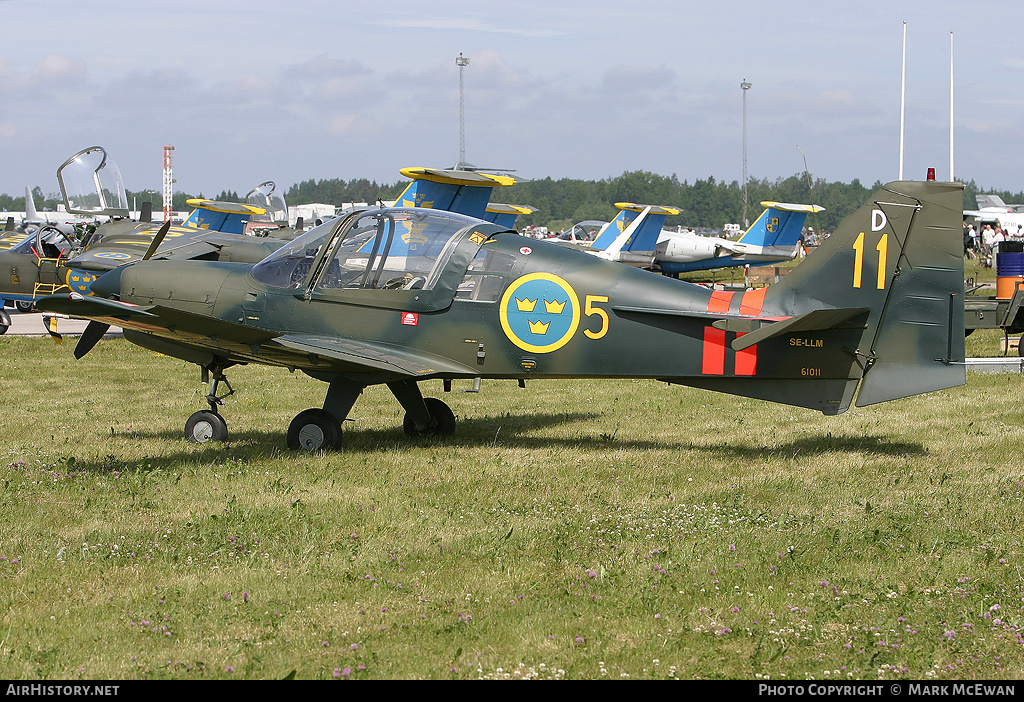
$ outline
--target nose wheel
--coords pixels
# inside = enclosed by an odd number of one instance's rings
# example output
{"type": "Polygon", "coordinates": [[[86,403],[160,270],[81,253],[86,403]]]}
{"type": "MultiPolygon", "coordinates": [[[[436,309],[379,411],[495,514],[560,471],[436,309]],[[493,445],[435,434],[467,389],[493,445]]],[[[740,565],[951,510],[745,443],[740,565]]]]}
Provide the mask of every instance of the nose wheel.
{"type": "Polygon", "coordinates": [[[205,397],[211,409],[198,411],[192,414],[187,421],[185,427],[185,434],[188,441],[201,444],[213,441],[219,442],[227,440],[228,432],[226,422],[222,416],[217,412],[217,407],[224,404],[223,399],[235,393],[223,372],[223,367],[218,365],[211,368],[203,367],[203,382],[209,381],[209,372],[214,372],[209,394],[205,397]],[[228,393],[218,396],[217,392],[221,383],[227,387],[228,393]]]}
{"type": "Polygon", "coordinates": [[[186,438],[193,443],[206,443],[212,441],[224,441],[228,434],[226,422],[219,413],[209,410],[201,410],[191,415],[186,423],[185,430],[186,438]]]}

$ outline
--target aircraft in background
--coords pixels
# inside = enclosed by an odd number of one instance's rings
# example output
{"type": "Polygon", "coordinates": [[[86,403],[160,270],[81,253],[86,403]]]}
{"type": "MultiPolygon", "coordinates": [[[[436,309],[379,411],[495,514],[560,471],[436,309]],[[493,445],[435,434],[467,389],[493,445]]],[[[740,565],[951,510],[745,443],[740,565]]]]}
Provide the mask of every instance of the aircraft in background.
{"type": "Polygon", "coordinates": [[[964,218],[973,218],[979,224],[997,224],[1012,235],[1016,235],[1019,228],[1024,227],[1024,205],[1006,205],[999,195],[981,194],[976,196],[979,210],[964,210],[964,218]]]}
{"type": "MultiPolygon", "coordinates": [[[[95,146],[79,151],[58,168],[57,175],[66,209],[70,213],[106,220],[91,229],[64,262],[65,268],[99,273],[140,259],[148,252],[161,223],[152,222],[152,203],[143,203],[143,211],[139,222],[128,219],[127,199],[119,169],[102,147],[95,146]]],[[[214,201],[196,198],[186,201],[193,209],[181,225],[172,225],[156,251],[150,253],[151,258],[174,260],[195,259],[257,262],[279,248],[284,242],[245,235],[243,229],[251,216],[265,214],[265,209],[247,204],[214,201]]]]}
{"type": "MultiPolygon", "coordinates": [[[[119,170],[101,147],[90,147],[77,153],[62,164],[57,174],[67,213],[94,220],[94,224],[65,227],[58,224],[40,224],[29,233],[7,234],[3,237],[12,244],[6,250],[0,247],[0,299],[26,312],[39,297],[66,290],[90,295],[90,285],[99,273],[139,260],[146,256],[169,260],[198,259],[258,262],[283,245],[285,241],[247,236],[241,233],[245,221],[253,214],[262,214],[264,210],[254,206],[195,199],[188,202],[194,207],[184,225],[167,227],[156,249],[151,250],[160,225],[151,221],[151,203],[144,203],[142,216],[138,222],[128,219],[127,199],[119,170]]],[[[0,334],[11,323],[0,306],[0,334]]],[[[26,219],[39,219],[32,204],[26,219]]],[[[32,201],[28,192],[27,206],[32,201]]]]}
{"type": "Polygon", "coordinates": [[[515,229],[519,216],[531,214],[538,210],[530,206],[492,203],[488,203],[484,219],[509,229],[515,229]]]}
{"type": "Polygon", "coordinates": [[[487,209],[493,189],[497,187],[507,187],[515,184],[514,178],[506,175],[490,174],[474,171],[435,169],[417,167],[401,168],[401,174],[413,180],[395,201],[395,207],[421,207],[448,211],[482,219],[487,219],[487,209]]]}
{"type": "Polygon", "coordinates": [[[801,234],[808,215],[824,211],[823,207],[815,205],[781,203],[768,201],[760,203],[766,208],[759,217],[737,240],[691,235],[683,238],[678,235],[669,237],[659,242],[655,249],[656,266],[661,272],[671,275],[692,271],[737,266],[758,265],[791,260],[799,256],[801,234]],[[706,256],[705,252],[713,246],[713,256],[706,256]]]}
{"type": "Polygon", "coordinates": [[[227,438],[227,422],[218,410],[233,391],[224,372],[235,366],[257,363],[301,371],[328,384],[323,406],[299,412],[286,431],[290,448],[335,449],[342,444],[342,426],[366,386],[385,383],[404,410],[403,430],[412,437],[455,433],[455,414],[443,400],[422,396],[422,384],[439,380],[447,392],[453,379],[511,379],[520,381],[550,378],[645,378],[814,409],[830,415],[863,406],[964,384],[965,380],[962,236],[959,228],[963,184],[903,181],[885,185],[784,279],[769,287],[743,292],[717,291],[602,260],[581,250],[522,237],[495,224],[453,212],[407,207],[360,210],[311,230],[256,265],[216,261],[144,261],[110,271],[94,284],[94,298],[73,293],[46,297],[37,304],[44,311],[90,320],[73,353],[81,359],[113,324],[123,329],[125,339],[146,349],[197,364],[209,385],[208,408],[194,413],[185,424],[186,436],[195,443],[227,438]]]}
{"type": "Polygon", "coordinates": [[[715,237],[705,237],[692,233],[664,231],[663,227],[666,217],[682,213],[678,208],[627,203],[615,203],[620,210],[614,220],[602,230],[588,248],[591,253],[603,258],[676,276],[684,272],[750,265],[759,265],[790,260],[798,256],[800,236],[807,214],[823,211],[819,206],[764,202],[765,211],[738,240],[715,237]]]}
{"type": "Polygon", "coordinates": [[[558,240],[580,245],[585,246],[590,246],[610,222],[595,220],[585,220],[575,224],[568,230],[557,236],[558,240]]]}

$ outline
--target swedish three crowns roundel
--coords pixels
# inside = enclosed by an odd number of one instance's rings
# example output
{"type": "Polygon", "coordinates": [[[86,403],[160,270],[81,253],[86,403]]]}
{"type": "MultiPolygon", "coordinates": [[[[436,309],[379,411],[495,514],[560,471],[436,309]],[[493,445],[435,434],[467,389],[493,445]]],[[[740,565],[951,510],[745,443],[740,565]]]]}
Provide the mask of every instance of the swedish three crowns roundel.
{"type": "Polygon", "coordinates": [[[571,286],[561,278],[547,273],[533,273],[519,278],[506,289],[500,304],[500,319],[503,331],[510,340],[521,349],[536,353],[547,353],[561,348],[572,338],[579,326],[581,318],[581,309],[578,296],[571,286]]]}

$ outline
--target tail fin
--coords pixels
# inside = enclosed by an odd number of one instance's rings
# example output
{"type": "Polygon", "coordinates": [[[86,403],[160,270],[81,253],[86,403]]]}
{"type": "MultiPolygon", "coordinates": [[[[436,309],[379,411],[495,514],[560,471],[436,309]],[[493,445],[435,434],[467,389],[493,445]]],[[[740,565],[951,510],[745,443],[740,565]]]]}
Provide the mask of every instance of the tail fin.
{"type": "Polygon", "coordinates": [[[795,316],[822,309],[865,311],[863,331],[856,349],[849,349],[863,369],[856,405],[862,406],[965,384],[965,372],[962,227],[963,187],[961,183],[902,181],[885,185],[784,279],[768,288],[764,307],[795,316]]]}
{"type": "Polygon", "coordinates": [[[977,205],[979,209],[990,208],[998,208],[1003,211],[1009,212],[1011,208],[1007,205],[1004,202],[1000,196],[992,194],[976,194],[977,205]]]}
{"type": "Polygon", "coordinates": [[[797,244],[808,213],[822,212],[824,208],[814,205],[806,205],[770,202],[761,202],[762,206],[767,207],[759,217],[737,241],[747,244],[764,247],[773,246],[793,246],[797,244]]]}
{"type": "Polygon", "coordinates": [[[609,250],[622,251],[653,252],[661,235],[666,216],[680,214],[681,210],[672,207],[643,205],[631,203],[616,203],[615,205],[620,211],[613,221],[603,228],[600,234],[590,246],[590,250],[599,251],[609,250]]]}
{"type": "Polygon", "coordinates": [[[37,222],[41,221],[38,214],[30,188],[26,185],[25,192],[25,202],[26,220],[30,222],[37,222]]]}
{"type": "Polygon", "coordinates": [[[486,212],[485,219],[498,225],[510,229],[515,229],[518,218],[522,215],[537,212],[536,208],[529,206],[490,203],[486,207],[486,212]]]}
{"type": "Polygon", "coordinates": [[[187,204],[194,208],[181,226],[218,231],[235,234],[244,234],[246,224],[252,215],[262,215],[267,211],[262,208],[252,205],[229,202],[211,201],[197,198],[187,200],[187,204]]]}
{"type": "Polygon", "coordinates": [[[425,207],[449,211],[485,219],[487,206],[493,188],[499,186],[512,186],[516,181],[509,176],[488,174],[471,171],[463,171],[420,168],[405,168],[401,170],[402,175],[413,179],[396,201],[396,207],[425,207]]]}

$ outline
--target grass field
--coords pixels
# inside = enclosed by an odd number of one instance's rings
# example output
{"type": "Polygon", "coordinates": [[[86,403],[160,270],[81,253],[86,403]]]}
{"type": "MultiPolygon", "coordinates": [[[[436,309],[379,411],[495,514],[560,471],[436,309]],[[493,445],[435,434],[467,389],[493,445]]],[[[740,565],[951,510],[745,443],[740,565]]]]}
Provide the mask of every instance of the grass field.
{"type": "MultiPolygon", "coordinates": [[[[325,386],[304,376],[261,367],[236,368],[230,377],[238,392],[224,409],[232,439],[226,444],[198,446],[184,442],[184,419],[205,404],[196,367],[114,340],[103,341],[82,361],[45,339],[0,338],[3,472],[0,478],[0,679],[119,679],[310,678],[319,679],[476,678],[1013,679],[1024,676],[1024,619],[1021,376],[970,373],[967,386],[827,417],[806,410],[640,381],[485,383],[482,393],[446,395],[460,422],[454,438],[412,441],[402,433],[400,408],[386,390],[368,389],[346,423],[344,452],[307,454],[285,450],[285,429],[298,410],[321,405],[325,386]]],[[[978,332],[967,341],[983,356],[998,335],[978,332]]],[[[440,383],[428,383],[427,394],[440,395],[440,383]]]]}

